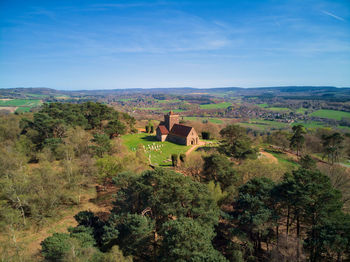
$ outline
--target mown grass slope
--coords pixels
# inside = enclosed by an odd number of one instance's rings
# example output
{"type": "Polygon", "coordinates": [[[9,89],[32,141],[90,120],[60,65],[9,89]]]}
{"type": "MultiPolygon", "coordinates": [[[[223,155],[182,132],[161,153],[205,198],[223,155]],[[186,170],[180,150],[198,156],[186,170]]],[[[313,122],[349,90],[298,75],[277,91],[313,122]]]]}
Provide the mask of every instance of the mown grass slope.
{"type": "Polygon", "coordinates": [[[155,134],[140,133],[138,134],[130,134],[122,136],[122,140],[124,144],[132,151],[136,151],[139,144],[143,145],[145,149],[146,155],[150,159],[152,164],[164,166],[168,166],[172,164],[170,160],[172,154],[179,154],[184,153],[191,147],[189,146],[178,145],[167,141],[163,142],[157,141],[155,134]]]}

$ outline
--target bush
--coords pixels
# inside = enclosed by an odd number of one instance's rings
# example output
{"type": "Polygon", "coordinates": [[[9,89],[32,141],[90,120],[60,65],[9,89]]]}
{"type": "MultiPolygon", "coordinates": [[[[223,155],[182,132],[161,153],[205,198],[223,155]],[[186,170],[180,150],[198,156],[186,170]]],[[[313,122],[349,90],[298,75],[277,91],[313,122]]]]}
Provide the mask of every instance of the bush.
{"type": "Polygon", "coordinates": [[[172,162],[172,166],[175,167],[178,165],[178,155],[176,154],[172,154],[171,157],[172,162]]]}
{"type": "Polygon", "coordinates": [[[179,159],[180,157],[180,161],[184,163],[186,160],[186,154],[182,154],[184,153],[180,154],[179,159]]]}
{"type": "Polygon", "coordinates": [[[147,126],[145,126],[146,133],[149,133],[150,132],[150,128],[147,124],[147,126]]]}
{"type": "Polygon", "coordinates": [[[201,133],[202,137],[202,139],[209,140],[211,136],[210,132],[205,132],[205,131],[201,133]]]}
{"type": "Polygon", "coordinates": [[[42,249],[42,253],[44,256],[46,260],[53,261],[61,260],[65,254],[69,251],[70,247],[70,237],[68,234],[62,233],[55,233],[50,237],[46,238],[43,242],[41,242],[42,249]]]}

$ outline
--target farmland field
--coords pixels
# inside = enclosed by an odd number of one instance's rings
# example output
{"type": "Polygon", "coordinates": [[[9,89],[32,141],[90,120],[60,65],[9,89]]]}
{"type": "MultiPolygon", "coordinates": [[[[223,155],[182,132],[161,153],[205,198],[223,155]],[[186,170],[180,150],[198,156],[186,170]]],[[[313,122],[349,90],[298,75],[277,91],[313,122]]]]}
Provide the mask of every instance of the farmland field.
{"type": "Polygon", "coordinates": [[[228,102],[221,102],[223,103],[211,104],[206,104],[200,105],[200,109],[219,109],[226,108],[232,105],[232,103],[228,102]]]}
{"type": "Polygon", "coordinates": [[[221,119],[217,118],[213,118],[197,117],[184,117],[184,120],[187,121],[202,121],[206,120],[212,123],[217,124],[221,124],[224,122],[221,119]]]}
{"type": "Polygon", "coordinates": [[[313,121],[310,121],[306,122],[296,122],[292,124],[292,126],[300,124],[304,126],[306,128],[320,128],[325,127],[325,124],[321,122],[313,121]]]}
{"type": "Polygon", "coordinates": [[[31,108],[39,106],[42,104],[42,101],[38,99],[0,99],[0,110],[2,106],[3,108],[8,107],[16,108],[15,111],[18,112],[29,112],[31,108]]]}
{"type": "Polygon", "coordinates": [[[264,109],[272,111],[286,111],[291,110],[289,108],[279,107],[267,107],[264,109]]]}
{"type": "Polygon", "coordinates": [[[287,123],[267,120],[251,119],[251,121],[247,122],[239,122],[238,124],[243,127],[248,128],[258,129],[262,130],[271,129],[281,129],[289,126],[288,125],[287,123]]]}
{"type": "Polygon", "coordinates": [[[327,118],[331,119],[340,120],[344,117],[345,118],[350,118],[350,113],[348,112],[339,111],[333,110],[327,110],[321,109],[323,110],[318,110],[312,113],[311,116],[314,116],[323,118],[327,118]]]}
{"type": "Polygon", "coordinates": [[[262,108],[267,108],[268,106],[268,104],[266,103],[262,103],[264,104],[258,104],[256,105],[262,108]]]}
{"type": "Polygon", "coordinates": [[[295,112],[300,114],[304,114],[307,110],[308,109],[304,108],[300,107],[302,108],[297,109],[295,112]]]}
{"type": "Polygon", "coordinates": [[[9,100],[0,100],[0,106],[30,106],[32,107],[40,105],[42,103],[41,100],[35,99],[11,99],[9,100]]]}
{"type": "Polygon", "coordinates": [[[141,134],[130,134],[122,136],[122,140],[124,144],[132,151],[136,151],[138,145],[140,144],[144,146],[146,150],[147,157],[150,157],[152,164],[167,166],[171,165],[170,159],[172,154],[179,154],[184,153],[191,147],[189,146],[178,145],[167,141],[161,142],[156,140],[155,134],[139,133],[141,134]],[[159,149],[151,149],[157,147],[159,149]]]}

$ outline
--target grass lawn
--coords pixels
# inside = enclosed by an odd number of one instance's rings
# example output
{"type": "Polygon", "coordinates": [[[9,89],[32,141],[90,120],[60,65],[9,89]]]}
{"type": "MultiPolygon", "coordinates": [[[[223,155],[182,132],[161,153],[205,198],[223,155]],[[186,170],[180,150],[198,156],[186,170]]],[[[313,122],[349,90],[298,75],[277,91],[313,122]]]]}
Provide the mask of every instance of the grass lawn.
{"type": "Polygon", "coordinates": [[[348,112],[339,111],[333,110],[328,110],[320,109],[322,110],[318,110],[312,113],[311,116],[315,116],[317,117],[333,119],[340,120],[344,117],[346,118],[350,118],[350,113],[348,112]]]}
{"type": "Polygon", "coordinates": [[[146,147],[146,155],[151,158],[151,163],[154,164],[164,166],[170,166],[172,161],[168,161],[173,153],[179,154],[184,153],[191,147],[189,146],[178,145],[167,141],[163,142],[157,141],[155,134],[139,133],[141,134],[130,134],[122,136],[122,140],[125,145],[132,151],[136,151],[138,145],[140,144],[146,147]],[[152,149],[148,149],[148,146],[160,146],[158,150],[152,149]]]}
{"type": "Polygon", "coordinates": [[[228,102],[221,102],[223,103],[211,104],[206,104],[200,105],[200,109],[219,109],[226,108],[232,105],[232,103],[228,102]]]}

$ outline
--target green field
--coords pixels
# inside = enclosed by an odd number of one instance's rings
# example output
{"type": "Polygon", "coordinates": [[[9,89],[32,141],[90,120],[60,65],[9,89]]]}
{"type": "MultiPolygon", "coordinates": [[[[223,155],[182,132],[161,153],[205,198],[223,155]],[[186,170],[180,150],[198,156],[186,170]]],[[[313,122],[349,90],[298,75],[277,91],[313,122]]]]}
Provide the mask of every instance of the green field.
{"type": "Polygon", "coordinates": [[[275,129],[281,129],[287,127],[288,125],[289,124],[285,123],[274,121],[267,120],[251,119],[251,121],[247,122],[239,122],[238,124],[243,127],[247,128],[251,128],[260,130],[275,129]]]}
{"type": "Polygon", "coordinates": [[[304,126],[306,128],[320,128],[325,127],[325,124],[321,122],[314,121],[311,121],[307,122],[296,122],[292,124],[292,126],[300,124],[304,126]]]}
{"type": "Polygon", "coordinates": [[[13,99],[9,100],[0,100],[0,110],[2,106],[3,107],[18,107],[16,110],[16,112],[22,113],[23,112],[29,112],[31,108],[40,106],[42,103],[42,101],[38,99],[13,99]]]}
{"type": "Polygon", "coordinates": [[[125,145],[132,151],[136,151],[138,145],[140,144],[146,147],[146,155],[151,158],[151,163],[157,165],[167,166],[171,165],[170,159],[172,154],[176,153],[177,154],[184,153],[191,147],[189,146],[178,145],[167,141],[163,142],[160,142],[156,140],[155,134],[139,133],[141,134],[130,134],[122,136],[122,140],[125,145]],[[157,149],[148,149],[148,146],[155,148],[156,147],[160,147],[157,149]]]}
{"type": "Polygon", "coordinates": [[[327,110],[321,109],[323,110],[318,110],[312,113],[311,116],[314,116],[323,118],[327,118],[331,119],[340,120],[344,117],[345,118],[350,118],[350,113],[348,112],[339,111],[333,110],[327,110]]]}
{"type": "Polygon", "coordinates": [[[269,107],[265,108],[266,110],[275,111],[286,111],[291,110],[289,108],[279,107],[269,107]]]}
{"type": "Polygon", "coordinates": [[[18,107],[16,111],[18,113],[30,112],[31,107],[27,107],[23,106],[24,107],[18,107]]]}
{"type": "Polygon", "coordinates": [[[136,109],[143,110],[150,110],[155,111],[160,110],[163,108],[153,107],[146,107],[144,108],[138,108],[136,109]]]}
{"type": "Polygon", "coordinates": [[[181,109],[169,109],[167,110],[162,110],[162,112],[167,113],[170,111],[174,112],[175,113],[183,112],[187,110],[181,109]]]}
{"type": "Polygon", "coordinates": [[[165,104],[168,103],[179,103],[182,101],[178,99],[172,99],[170,100],[154,100],[157,101],[159,103],[165,104]]]}
{"type": "Polygon", "coordinates": [[[266,103],[262,103],[264,104],[258,104],[256,105],[262,108],[267,108],[268,106],[268,104],[266,103]]]}
{"type": "Polygon", "coordinates": [[[219,109],[226,108],[232,105],[232,103],[228,102],[221,102],[223,103],[211,104],[206,104],[200,105],[200,109],[219,109]]]}
{"type": "Polygon", "coordinates": [[[304,114],[308,109],[304,108],[300,108],[295,111],[295,112],[300,114],[304,114]]]}
{"type": "Polygon", "coordinates": [[[0,106],[4,106],[9,107],[14,106],[12,107],[24,106],[33,107],[41,105],[41,100],[35,99],[13,99],[9,100],[0,100],[0,106]]]}
{"type": "Polygon", "coordinates": [[[221,124],[224,122],[221,119],[217,118],[213,118],[197,117],[184,117],[184,120],[187,121],[200,121],[207,120],[212,123],[217,124],[221,124]]]}

